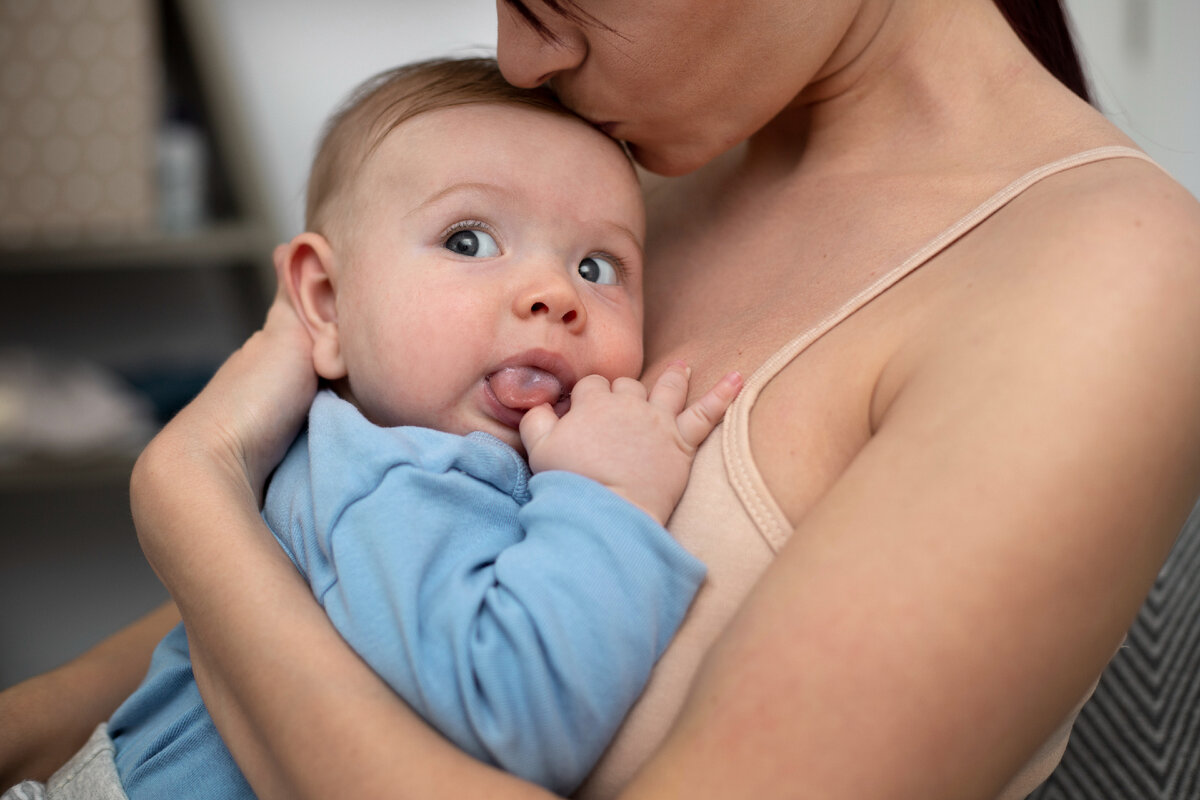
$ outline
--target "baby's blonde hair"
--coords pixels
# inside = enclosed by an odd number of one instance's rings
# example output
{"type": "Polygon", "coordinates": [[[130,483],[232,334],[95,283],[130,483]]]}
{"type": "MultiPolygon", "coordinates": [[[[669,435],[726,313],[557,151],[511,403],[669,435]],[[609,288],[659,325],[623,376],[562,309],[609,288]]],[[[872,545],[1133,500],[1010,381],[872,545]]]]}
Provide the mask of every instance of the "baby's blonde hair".
{"type": "Polygon", "coordinates": [[[440,58],[408,64],[373,76],[358,87],[326,124],[310,171],[306,204],[306,229],[327,235],[336,200],[356,178],[359,170],[380,142],[398,126],[420,114],[449,107],[486,103],[534,108],[584,121],[564,106],[545,88],[523,89],[512,86],[503,77],[494,58],[440,58]]]}

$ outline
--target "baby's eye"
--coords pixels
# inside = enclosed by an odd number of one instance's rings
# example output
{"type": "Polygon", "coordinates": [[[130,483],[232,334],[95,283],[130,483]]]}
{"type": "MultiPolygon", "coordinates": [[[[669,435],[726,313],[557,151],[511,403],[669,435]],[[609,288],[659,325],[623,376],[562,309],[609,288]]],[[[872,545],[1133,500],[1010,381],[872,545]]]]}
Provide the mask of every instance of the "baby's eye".
{"type": "Polygon", "coordinates": [[[578,272],[583,279],[595,283],[607,285],[620,283],[618,270],[609,260],[596,256],[590,256],[585,258],[579,263],[578,272]]]}
{"type": "Polygon", "coordinates": [[[455,232],[448,237],[444,244],[445,248],[457,254],[466,256],[484,258],[499,255],[499,248],[493,237],[489,234],[479,230],[471,229],[464,229],[455,232]]]}

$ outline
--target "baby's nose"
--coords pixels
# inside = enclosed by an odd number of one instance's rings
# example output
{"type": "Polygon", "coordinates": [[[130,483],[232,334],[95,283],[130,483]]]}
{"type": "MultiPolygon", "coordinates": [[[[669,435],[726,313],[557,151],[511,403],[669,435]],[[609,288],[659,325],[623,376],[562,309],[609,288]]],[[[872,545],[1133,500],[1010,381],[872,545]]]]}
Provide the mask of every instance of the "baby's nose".
{"type": "Polygon", "coordinates": [[[514,301],[513,313],[522,318],[537,318],[542,317],[551,322],[560,322],[573,328],[582,326],[586,319],[586,312],[579,293],[567,274],[559,269],[543,271],[518,293],[514,301]]]}

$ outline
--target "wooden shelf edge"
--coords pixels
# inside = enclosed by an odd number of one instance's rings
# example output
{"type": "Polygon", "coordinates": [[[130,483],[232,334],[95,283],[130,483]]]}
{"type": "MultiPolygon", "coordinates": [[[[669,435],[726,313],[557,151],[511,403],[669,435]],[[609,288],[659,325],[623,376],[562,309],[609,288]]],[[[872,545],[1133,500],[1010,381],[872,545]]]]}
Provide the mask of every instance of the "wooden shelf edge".
{"type": "Polygon", "coordinates": [[[0,465],[0,492],[19,492],[113,486],[123,485],[127,488],[136,455],[129,453],[107,453],[75,458],[32,458],[0,465]]]}
{"type": "Polygon", "coordinates": [[[81,237],[60,243],[46,242],[12,245],[0,242],[0,272],[42,272],[52,270],[82,270],[125,268],[191,267],[228,264],[232,260],[268,263],[275,241],[266,226],[248,222],[219,223],[192,233],[172,233],[152,231],[141,234],[130,234],[117,238],[81,237]]]}

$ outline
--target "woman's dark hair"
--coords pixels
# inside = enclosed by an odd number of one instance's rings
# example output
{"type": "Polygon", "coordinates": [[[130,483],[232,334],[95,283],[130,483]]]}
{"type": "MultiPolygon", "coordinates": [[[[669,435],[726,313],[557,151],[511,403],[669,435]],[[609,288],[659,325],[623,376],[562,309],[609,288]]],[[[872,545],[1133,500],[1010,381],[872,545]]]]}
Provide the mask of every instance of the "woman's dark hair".
{"type": "Polygon", "coordinates": [[[1092,103],[1090,90],[1073,39],[1070,23],[1060,0],[995,0],[997,6],[1024,44],[1053,75],[1085,101],[1092,103]]]}
{"type": "MultiPolygon", "coordinates": [[[[995,0],[996,5],[1024,44],[1047,70],[1086,102],[1092,103],[1090,90],[1074,42],[1071,27],[1061,0],[995,0]]],[[[572,0],[543,0],[544,4],[554,13],[577,22],[598,24],[594,18],[575,8],[572,0]]],[[[505,0],[535,31],[548,40],[556,40],[553,32],[520,0],[505,0]]]]}

